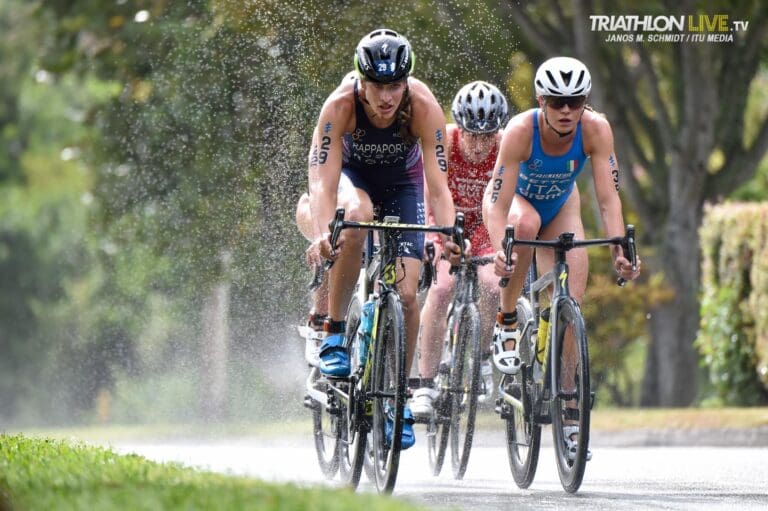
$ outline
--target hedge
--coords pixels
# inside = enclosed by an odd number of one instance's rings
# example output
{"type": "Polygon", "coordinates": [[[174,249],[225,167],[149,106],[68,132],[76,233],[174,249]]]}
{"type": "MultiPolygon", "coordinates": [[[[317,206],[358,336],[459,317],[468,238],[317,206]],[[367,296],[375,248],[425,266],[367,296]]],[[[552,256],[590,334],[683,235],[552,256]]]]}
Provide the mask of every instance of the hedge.
{"type": "Polygon", "coordinates": [[[705,207],[705,215],[699,232],[702,252],[702,284],[700,332],[696,343],[717,395],[727,404],[738,405],[765,404],[768,400],[768,203],[727,203],[705,207]]]}

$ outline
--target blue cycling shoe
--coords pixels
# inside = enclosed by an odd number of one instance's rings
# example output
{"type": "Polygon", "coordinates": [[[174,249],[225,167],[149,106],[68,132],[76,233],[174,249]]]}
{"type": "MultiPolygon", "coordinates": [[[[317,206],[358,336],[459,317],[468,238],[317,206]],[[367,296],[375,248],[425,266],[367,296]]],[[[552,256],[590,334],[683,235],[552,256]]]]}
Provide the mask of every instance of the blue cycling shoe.
{"type": "Polygon", "coordinates": [[[344,333],[336,333],[327,336],[320,347],[319,356],[319,368],[321,373],[326,376],[342,378],[350,375],[350,362],[348,352],[344,345],[345,341],[344,333]]]}
{"type": "MultiPolygon", "coordinates": [[[[415,421],[409,406],[405,405],[403,413],[403,428],[401,438],[401,450],[405,450],[411,447],[415,444],[415,433],[414,435],[413,425],[415,421]]],[[[385,437],[387,444],[391,446],[394,426],[394,411],[391,407],[387,406],[385,412],[386,412],[385,427],[385,437]]]]}

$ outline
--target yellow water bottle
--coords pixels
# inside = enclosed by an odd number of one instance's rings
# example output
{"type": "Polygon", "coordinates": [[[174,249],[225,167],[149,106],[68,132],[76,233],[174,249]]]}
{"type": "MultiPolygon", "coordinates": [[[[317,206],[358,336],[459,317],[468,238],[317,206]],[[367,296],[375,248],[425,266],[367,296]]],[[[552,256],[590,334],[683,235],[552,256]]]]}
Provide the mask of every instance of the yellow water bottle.
{"type": "Polygon", "coordinates": [[[536,359],[542,367],[545,365],[545,357],[548,338],[550,312],[550,308],[545,308],[541,313],[537,338],[536,349],[536,359]]]}

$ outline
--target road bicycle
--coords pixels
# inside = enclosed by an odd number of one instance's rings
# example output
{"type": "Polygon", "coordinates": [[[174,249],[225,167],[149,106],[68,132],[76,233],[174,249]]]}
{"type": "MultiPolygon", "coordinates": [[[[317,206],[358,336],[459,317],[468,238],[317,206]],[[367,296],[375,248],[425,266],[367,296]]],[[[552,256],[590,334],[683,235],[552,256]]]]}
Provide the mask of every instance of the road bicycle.
{"type": "MultiPolygon", "coordinates": [[[[447,448],[450,443],[453,477],[458,480],[464,477],[472,446],[479,395],[486,394],[485,384],[481,376],[481,366],[483,354],[481,338],[481,318],[478,305],[478,267],[493,262],[494,256],[473,256],[462,260],[454,272],[456,279],[453,299],[448,311],[446,332],[441,359],[435,383],[440,393],[435,401],[433,416],[427,426],[428,449],[430,469],[435,476],[440,475],[447,448]]],[[[454,238],[456,243],[463,247],[463,240],[454,238]]]]}
{"type": "Polygon", "coordinates": [[[344,220],[344,209],[339,207],[329,227],[331,232],[331,245],[335,246],[343,229],[367,229],[378,233],[379,245],[375,248],[370,231],[362,259],[364,274],[359,281],[358,290],[348,306],[345,335],[348,341],[351,372],[348,378],[330,378],[320,374],[308,384],[310,406],[324,410],[331,418],[327,423],[315,424],[315,444],[317,449],[319,436],[324,439],[317,456],[326,476],[338,469],[342,481],[353,489],[358,486],[363,466],[368,457],[375,485],[380,492],[391,493],[396,483],[401,449],[404,409],[407,396],[406,351],[403,308],[397,288],[396,274],[398,241],[401,233],[408,231],[436,232],[452,236],[456,226],[429,226],[399,223],[399,217],[386,216],[382,222],[356,222],[344,220]],[[360,296],[371,301],[371,324],[370,339],[359,333],[364,308],[360,296]],[[388,419],[392,429],[388,440],[386,430],[388,419]]]}
{"type": "MultiPolygon", "coordinates": [[[[637,266],[637,257],[634,226],[628,224],[624,238],[574,240],[574,233],[564,232],[556,240],[515,240],[513,227],[507,227],[503,243],[508,262],[515,244],[534,247],[534,254],[523,293],[516,305],[518,323],[521,333],[520,347],[521,367],[516,375],[501,374],[496,410],[506,423],[506,439],[510,468],[516,483],[520,488],[528,488],[534,479],[538,461],[542,425],[551,424],[558,472],[562,486],[567,492],[575,493],[582,483],[589,451],[590,425],[590,414],[594,399],[590,384],[588,347],[584,320],[578,304],[570,294],[568,285],[569,271],[565,254],[574,248],[603,245],[619,245],[635,271],[637,266]],[[536,250],[544,248],[555,251],[553,269],[538,277],[535,259],[536,250]],[[569,447],[564,426],[578,426],[578,442],[574,452],[569,447]],[[551,289],[550,307],[541,308],[540,295],[546,289],[551,289]]],[[[501,279],[500,285],[505,287],[507,279],[501,279]]],[[[617,283],[622,286],[625,280],[619,279],[617,283]]]]}

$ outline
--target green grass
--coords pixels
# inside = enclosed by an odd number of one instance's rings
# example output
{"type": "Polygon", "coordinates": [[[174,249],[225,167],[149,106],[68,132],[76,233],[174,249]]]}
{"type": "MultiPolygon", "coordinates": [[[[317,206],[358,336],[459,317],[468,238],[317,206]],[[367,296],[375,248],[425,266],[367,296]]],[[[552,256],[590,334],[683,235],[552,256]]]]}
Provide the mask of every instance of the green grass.
{"type": "MultiPolygon", "coordinates": [[[[768,426],[768,407],[742,408],[607,408],[595,407],[591,414],[591,428],[595,431],[613,431],[647,429],[745,429],[768,426]]],[[[503,423],[493,411],[485,410],[478,414],[477,423],[479,428],[499,429],[503,427],[503,423]]]]}
{"type": "Polygon", "coordinates": [[[380,511],[412,510],[417,508],[398,500],[373,494],[355,494],[349,491],[326,488],[300,488],[294,485],[268,484],[257,480],[198,471],[171,463],[159,464],[136,455],[119,455],[108,449],[47,438],[32,438],[21,435],[0,435],[0,511],[19,509],[31,511],[50,510],[233,510],[286,511],[290,510],[331,511],[353,510],[380,511]]]}
{"type": "Polygon", "coordinates": [[[172,424],[168,423],[148,424],[111,424],[76,427],[44,428],[27,427],[13,431],[36,437],[42,436],[58,439],[81,439],[96,443],[108,443],[116,441],[169,441],[189,439],[258,437],[264,439],[294,436],[310,435],[312,426],[309,418],[302,418],[288,421],[257,423],[222,423],[218,424],[202,423],[172,424]]]}

